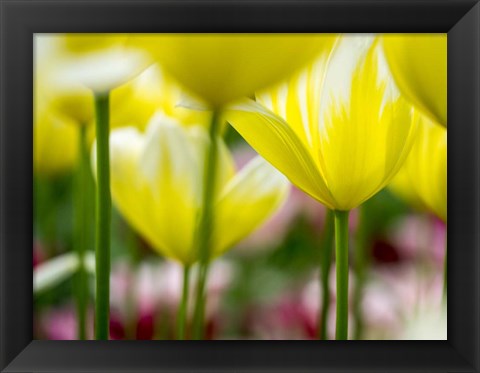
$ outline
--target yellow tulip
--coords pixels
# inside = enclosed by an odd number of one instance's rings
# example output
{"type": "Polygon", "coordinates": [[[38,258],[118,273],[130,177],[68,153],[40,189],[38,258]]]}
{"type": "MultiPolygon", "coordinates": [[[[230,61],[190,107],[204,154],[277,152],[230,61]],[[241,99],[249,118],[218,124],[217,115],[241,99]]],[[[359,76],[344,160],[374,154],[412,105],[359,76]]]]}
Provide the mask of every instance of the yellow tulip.
{"type": "Polygon", "coordinates": [[[50,176],[56,175],[60,173],[66,172],[73,168],[76,163],[78,154],[78,132],[69,119],[45,110],[38,110],[35,114],[33,134],[34,141],[33,146],[33,161],[35,173],[50,176]]]}
{"type": "Polygon", "coordinates": [[[382,35],[383,46],[388,63],[399,88],[407,98],[433,120],[445,126],[447,125],[447,34],[413,34],[403,35],[382,35]]]}
{"type": "Polygon", "coordinates": [[[244,96],[252,95],[255,91],[285,78],[306,63],[322,50],[330,48],[336,38],[332,35],[256,34],[172,34],[167,35],[155,34],[148,34],[141,36],[133,36],[130,43],[143,45],[160,63],[174,77],[189,90],[214,107],[222,106],[226,103],[244,96]]]}
{"type": "Polygon", "coordinates": [[[51,62],[49,59],[53,50],[52,45],[49,40],[44,38],[39,42],[40,38],[36,37],[34,47],[35,60],[34,69],[35,73],[34,98],[33,148],[33,155],[34,173],[38,174],[51,176],[71,170],[76,163],[78,155],[78,130],[74,126],[75,121],[71,117],[62,115],[59,111],[52,110],[52,106],[48,104],[45,95],[45,89],[48,85],[43,76],[42,72],[46,71],[51,62]]]}
{"type": "Polygon", "coordinates": [[[58,43],[61,50],[61,59],[55,72],[55,76],[59,83],[68,86],[82,85],[97,93],[106,93],[130,80],[148,67],[152,62],[142,50],[126,44],[128,38],[126,34],[58,34],[53,37],[58,38],[58,43]]]}
{"type": "MultiPolygon", "coordinates": [[[[52,75],[61,60],[64,47],[61,43],[63,36],[46,35],[35,39],[35,67],[34,142],[34,169],[36,173],[53,175],[71,170],[76,165],[78,146],[78,130],[68,126],[91,125],[94,120],[94,103],[92,91],[80,85],[57,85],[52,75]]],[[[135,126],[143,130],[154,113],[160,110],[169,115],[177,115],[185,124],[208,123],[210,114],[204,111],[189,110],[176,106],[183,94],[178,86],[160,70],[155,64],[130,81],[113,90],[111,94],[110,123],[111,128],[126,126],[135,126]]],[[[89,141],[94,140],[94,126],[90,126],[89,141]]]]}
{"type": "Polygon", "coordinates": [[[160,69],[158,65],[153,65],[143,72],[137,77],[112,91],[110,115],[111,122],[110,124],[111,128],[127,126],[135,126],[141,130],[145,129],[150,119],[156,112],[161,111],[166,115],[177,118],[183,125],[207,125],[210,121],[210,113],[206,111],[192,110],[179,106],[179,104],[185,96],[178,84],[169,77],[160,69]]]}
{"type": "Polygon", "coordinates": [[[371,37],[350,36],[341,38],[329,56],[324,56],[307,69],[283,84],[257,95],[257,102],[245,102],[234,105],[227,110],[226,119],[263,157],[289,178],[291,182],[332,210],[348,211],[358,206],[382,189],[395,175],[409,152],[416,128],[415,124],[410,120],[411,108],[399,95],[388,75],[388,70],[377,45],[371,37]]]}
{"type": "Polygon", "coordinates": [[[428,209],[434,213],[440,218],[446,222],[447,220],[447,130],[443,127],[433,122],[423,115],[416,114],[419,118],[419,129],[412,149],[404,165],[391,184],[391,189],[397,194],[416,207],[420,206],[428,209]]]}
{"type": "Polygon", "coordinates": [[[149,117],[159,108],[147,108],[153,104],[148,94],[142,95],[140,100],[132,99],[141,96],[138,92],[138,82],[130,85],[124,83],[139,74],[147,65],[145,55],[124,46],[126,35],[69,34],[40,34],[35,36],[35,99],[43,106],[47,106],[78,125],[88,125],[94,121],[94,97],[92,91],[100,92],[107,91],[122,85],[111,98],[112,124],[123,122],[125,114],[129,113],[131,119],[132,115],[126,108],[132,108],[136,115],[141,111],[146,111],[149,117]]]}
{"type": "Polygon", "coordinates": [[[397,196],[401,199],[408,203],[414,208],[418,210],[425,210],[426,206],[418,194],[415,188],[412,184],[412,180],[411,180],[408,172],[405,172],[405,164],[393,179],[389,186],[389,190],[393,192],[397,196]]]}
{"type": "MultiPolygon", "coordinates": [[[[68,75],[77,73],[70,70],[78,68],[72,64],[83,61],[86,56],[95,55],[102,53],[103,48],[113,48],[116,44],[117,38],[106,36],[102,37],[93,35],[89,37],[78,34],[71,35],[67,34],[38,34],[35,38],[35,62],[36,70],[35,74],[36,96],[41,100],[49,103],[53,109],[65,116],[72,119],[79,125],[87,125],[93,121],[94,113],[94,104],[93,95],[90,88],[68,75]]],[[[92,72],[96,70],[93,66],[92,72]]]]}
{"type": "MultiPolygon", "coordinates": [[[[115,41],[120,42],[126,37],[107,37],[81,36],[73,37],[69,35],[43,35],[35,39],[35,72],[36,99],[46,103],[53,110],[77,124],[86,125],[93,123],[94,109],[94,101],[92,91],[80,84],[63,84],[56,76],[56,70],[62,68],[65,55],[75,55],[98,50],[102,47],[107,47],[115,41]]],[[[127,125],[133,125],[143,130],[154,113],[161,109],[166,115],[176,116],[181,119],[182,123],[189,124],[208,123],[210,115],[207,111],[190,110],[177,106],[185,95],[179,86],[160,69],[158,65],[153,65],[134,78],[112,90],[111,94],[110,115],[110,127],[114,128],[127,125]]]]}
{"type": "MultiPolygon", "coordinates": [[[[174,119],[161,115],[156,115],[151,121],[145,133],[141,133],[137,128],[130,127],[114,130],[111,134],[111,187],[114,204],[130,224],[157,250],[165,256],[179,261],[188,266],[198,260],[198,255],[195,238],[202,198],[202,184],[204,148],[208,145],[208,134],[202,126],[184,127],[174,119]]],[[[259,156],[236,174],[231,156],[226,146],[219,139],[219,158],[215,190],[215,215],[211,249],[212,257],[220,255],[254,230],[274,212],[285,198],[288,190],[288,181],[259,156]]]]}

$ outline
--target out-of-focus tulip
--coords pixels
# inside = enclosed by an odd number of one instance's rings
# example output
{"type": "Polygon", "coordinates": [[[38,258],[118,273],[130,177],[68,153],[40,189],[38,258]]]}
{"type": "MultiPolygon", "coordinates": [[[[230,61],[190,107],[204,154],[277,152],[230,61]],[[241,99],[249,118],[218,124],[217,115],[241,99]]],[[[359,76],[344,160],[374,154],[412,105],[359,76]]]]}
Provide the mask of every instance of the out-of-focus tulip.
{"type": "Polygon", "coordinates": [[[34,39],[34,46],[35,72],[34,76],[35,84],[35,99],[36,111],[38,106],[58,113],[69,120],[74,124],[81,125],[88,125],[93,119],[93,96],[89,89],[79,84],[67,84],[60,79],[55,75],[63,65],[65,51],[62,41],[65,37],[54,34],[37,34],[34,39]]]}
{"type": "Polygon", "coordinates": [[[445,126],[447,125],[447,34],[402,34],[400,35],[386,35],[382,36],[383,45],[387,60],[398,87],[406,97],[432,119],[445,126]]]}
{"type": "MultiPolygon", "coordinates": [[[[78,131],[74,126],[93,124],[94,106],[93,94],[89,89],[79,84],[63,84],[54,77],[56,71],[62,64],[68,38],[56,35],[43,35],[35,39],[35,85],[34,148],[34,169],[36,173],[52,175],[67,171],[73,168],[76,163],[78,154],[78,131]]],[[[176,83],[164,74],[157,65],[153,65],[138,76],[112,91],[110,109],[110,127],[114,128],[128,125],[137,127],[143,130],[154,113],[160,110],[169,115],[179,117],[185,125],[209,123],[210,112],[189,110],[176,106],[184,94],[176,83]]],[[[90,141],[94,138],[94,126],[92,126],[88,137],[90,141]]],[[[103,45],[101,37],[98,45],[103,45]]]]}
{"type": "MultiPolygon", "coordinates": [[[[113,200],[119,210],[138,232],[156,249],[164,255],[188,265],[198,260],[198,254],[195,244],[195,237],[202,198],[202,183],[198,183],[203,174],[203,165],[204,149],[208,144],[208,135],[203,127],[184,128],[175,119],[155,115],[144,134],[132,127],[125,128],[113,131],[111,138],[111,183],[113,200]]],[[[271,215],[285,198],[288,187],[287,180],[259,156],[236,174],[231,156],[223,142],[219,141],[219,157],[215,195],[215,228],[212,234],[212,256],[218,256],[250,233],[271,215]]]]}
{"type": "Polygon", "coordinates": [[[138,76],[121,86],[112,91],[112,98],[110,114],[111,121],[110,125],[112,129],[125,126],[135,126],[143,131],[146,127],[150,119],[158,110],[168,116],[177,118],[184,125],[207,125],[210,121],[210,112],[204,111],[187,109],[178,104],[186,97],[178,84],[170,77],[161,70],[157,64],[151,66],[138,76]]]}
{"type": "MultiPolygon", "coordinates": [[[[88,125],[93,121],[94,113],[94,104],[93,95],[89,87],[73,76],[78,73],[79,64],[88,56],[102,53],[120,43],[121,39],[109,35],[101,36],[93,34],[89,36],[78,34],[73,35],[65,34],[42,34],[35,37],[35,76],[36,100],[47,102],[50,107],[80,125],[88,125]]],[[[95,74],[96,67],[91,65],[91,73],[95,74]]]]}
{"type": "Polygon", "coordinates": [[[69,119],[55,113],[44,110],[35,111],[34,128],[33,159],[34,171],[36,174],[49,175],[51,176],[68,171],[76,164],[78,153],[78,132],[69,119]]]}
{"type": "MultiPolygon", "coordinates": [[[[67,64],[75,59],[82,60],[83,56],[80,52],[98,53],[102,52],[99,46],[113,45],[114,36],[111,43],[107,43],[109,36],[105,37],[106,41],[101,37],[78,37],[83,40],[90,38],[98,41],[98,45],[94,43],[89,51],[83,43],[71,41],[72,35],[38,35],[35,40],[35,100],[52,110],[61,114],[78,125],[88,125],[93,122],[94,110],[94,101],[92,91],[80,82],[64,76],[66,66],[72,69],[76,68],[67,64]],[[77,48],[73,48],[70,44],[81,44],[77,48]]],[[[166,92],[171,92],[170,86],[164,88],[158,68],[153,67],[139,77],[128,82],[121,82],[120,86],[112,92],[111,103],[111,123],[113,127],[123,124],[137,124],[144,127],[152,114],[160,108],[159,89],[167,96],[166,92]]]]}
{"type": "Polygon", "coordinates": [[[396,193],[415,206],[424,206],[434,213],[445,222],[447,221],[447,129],[431,121],[424,116],[420,116],[419,129],[412,149],[403,167],[394,180],[392,184],[392,190],[396,193]]]}
{"type": "Polygon", "coordinates": [[[60,51],[58,64],[54,75],[59,84],[63,84],[67,87],[79,85],[86,87],[97,93],[106,93],[132,79],[150,65],[151,61],[143,51],[125,43],[128,38],[126,34],[57,34],[53,36],[58,44],[60,51]]]}
{"type": "Polygon", "coordinates": [[[416,129],[415,123],[410,120],[411,108],[399,95],[389,77],[388,70],[379,48],[370,37],[349,36],[341,39],[328,58],[324,56],[307,69],[285,83],[275,88],[257,95],[257,103],[252,101],[236,104],[227,111],[227,119],[235,128],[261,155],[289,178],[298,187],[331,209],[338,210],[351,210],[370,198],[385,186],[397,172],[409,152],[416,129]]]}
{"type": "MultiPolygon", "coordinates": [[[[35,76],[36,100],[51,111],[57,112],[79,125],[87,125],[93,122],[94,106],[93,94],[89,89],[81,84],[71,82],[71,80],[62,81],[58,71],[65,68],[65,59],[74,57],[81,53],[101,52],[101,47],[108,47],[125,39],[113,37],[110,43],[108,37],[78,36],[79,40],[69,35],[42,35],[35,38],[35,76]],[[92,39],[90,48],[87,48],[89,39],[92,39]],[[93,39],[99,43],[92,43],[93,39]]],[[[158,110],[164,111],[167,115],[181,117],[182,123],[190,124],[209,121],[209,113],[202,111],[196,111],[178,107],[179,103],[185,95],[177,84],[160,69],[158,65],[152,65],[136,77],[122,84],[111,92],[110,119],[110,126],[114,128],[127,125],[133,125],[143,130],[151,117],[158,110]]]]}
{"type": "Polygon", "coordinates": [[[408,172],[406,172],[403,166],[389,185],[389,189],[397,196],[403,200],[409,203],[411,207],[421,211],[425,210],[427,208],[421,198],[418,194],[415,187],[412,185],[412,181],[408,172]]]}
{"type": "Polygon", "coordinates": [[[257,90],[283,79],[314,57],[318,53],[323,50],[331,48],[335,39],[333,35],[319,35],[245,34],[223,34],[219,35],[199,34],[174,34],[166,35],[151,34],[131,37],[133,45],[139,43],[145,47],[160,64],[182,84],[192,92],[211,105],[217,107],[239,98],[253,94],[257,90]]]}

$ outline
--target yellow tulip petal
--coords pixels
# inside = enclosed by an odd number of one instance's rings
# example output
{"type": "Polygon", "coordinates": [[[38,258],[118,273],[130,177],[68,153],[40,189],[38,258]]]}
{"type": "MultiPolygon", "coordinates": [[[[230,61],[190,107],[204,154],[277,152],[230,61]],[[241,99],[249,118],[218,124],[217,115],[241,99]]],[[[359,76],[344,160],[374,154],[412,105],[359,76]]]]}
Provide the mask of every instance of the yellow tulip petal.
{"type": "Polygon", "coordinates": [[[34,57],[35,55],[34,68],[35,92],[34,99],[37,104],[46,110],[47,106],[56,111],[74,124],[81,125],[89,124],[93,120],[94,112],[94,100],[92,92],[88,89],[79,84],[65,84],[55,76],[56,69],[61,59],[60,37],[48,34],[41,35],[36,35],[34,39],[34,57]]]}
{"type": "Polygon", "coordinates": [[[114,33],[69,33],[65,34],[54,34],[60,41],[62,47],[72,54],[82,55],[103,50],[120,45],[123,45],[127,42],[128,34],[114,33]]]}
{"type": "Polygon", "coordinates": [[[401,199],[406,202],[414,208],[420,210],[426,210],[427,208],[421,197],[418,194],[415,187],[412,183],[409,173],[406,167],[405,167],[408,161],[408,156],[407,160],[403,166],[399,171],[388,186],[389,190],[401,199]]]}
{"type": "MultiPolygon", "coordinates": [[[[197,171],[196,182],[199,193],[203,193],[203,183],[202,183],[205,164],[205,157],[207,153],[207,147],[211,143],[205,127],[198,126],[194,126],[187,129],[188,136],[191,142],[191,146],[195,151],[194,167],[197,171]]],[[[225,185],[235,174],[235,164],[232,156],[227,147],[221,138],[217,138],[217,145],[218,147],[217,168],[215,177],[216,181],[216,185],[214,194],[219,194],[225,185]]]]}
{"type": "Polygon", "coordinates": [[[420,116],[420,124],[418,133],[414,144],[406,162],[401,172],[408,178],[410,191],[415,193],[415,198],[420,199],[423,205],[433,212],[440,218],[447,222],[447,130],[440,125],[433,122],[424,116],[420,116]]]}
{"type": "MultiPolygon", "coordinates": [[[[153,218],[150,222],[164,243],[165,255],[176,258],[185,263],[195,261],[192,255],[193,237],[196,224],[197,214],[201,201],[201,189],[197,186],[202,171],[195,167],[196,153],[190,142],[187,134],[178,123],[168,119],[156,117],[152,120],[147,130],[145,143],[139,166],[143,177],[150,183],[148,200],[156,206],[153,218]]],[[[146,206],[150,211],[152,206],[146,206]]]]}
{"type": "Polygon", "coordinates": [[[356,207],[375,194],[387,184],[399,169],[410,149],[416,128],[411,121],[411,108],[399,95],[387,73],[386,64],[371,38],[351,36],[343,39],[338,45],[331,58],[324,83],[319,119],[319,140],[318,153],[321,172],[336,203],[336,209],[349,210],[356,207]]]}
{"type": "MultiPolygon", "coordinates": [[[[164,243],[159,237],[152,224],[144,223],[153,220],[153,216],[149,215],[155,210],[148,199],[149,191],[148,184],[139,174],[139,164],[144,144],[144,136],[136,128],[128,127],[113,131],[110,136],[111,184],[112,199],[116,207],[130,224],[149,242],[155,247],[165,247],[164,243]]],[[[96,166],[95,155],[97,149],[93,146],[92,166],[95,171],[96,166]]]]}
{"type": "Polygon", "coordinates": [[[80,84],[98,93],[105,93],[123,84],[134,77],[147,68],[150,64],[150,60],[142,53],[137,50],[127,50],[121,47],[117,47],[106,50],[95,52],[82,56],[70,56],[64,59],[63,63],[59,65],[56,74],[56,78],[65,85],[75,85],[80,84]]]}
{"type": "Polygon", "coordinates": [[[125,218],[158,250],[166,256],[188,264],[195,259],[192,255],[193,237],[200,197],[195,184],[197,175],[193,166],[194,152],[186,135],[177,124],[157,117],[149,126],[146,134],[140,134],[136,128],[124,128],[113,131],[111,135],[111,163],[112,173],[111,184],[113,201],[125,218]]]}
{"type": "Polygon", "coordinates": [[[322,51],[330,48],[336,37],[332,35],[322,34],[304,35],[284,34],[178,34],[160,35],[150,34],[151,35],[132,36],[132,44],[139,43],[143,44],[174,77],[188,89],[206,100],[213,106],[221,106],[235,99],[251,95],[257,90],[274,83],[286,77],[322,51]]]}
{"type": "Polygon", "coordinates": [[[175,118],[184,125],[205,125],[210,122],[211,113],[206,111],[190,110],[178,106],[185,94],[175,82],[169,77],[156,64],[151,66],[139,75],[133,79],[113,90],[111,94],[111,128],[115,128],[123,126],[134,126],[144,130],[152,116],[158,111],[163,112],[166,116],[175,118]]]}
{"type": "Polygon", "coordinates": [[[229,107],[225,112],[225,116],[229,123],[244,137],[247,142],[269,162],[281,172],[289,178],[291,182],[321,202],[332,208],[331,197],[313,159],[308,150],[289,125],[284,120],[257,103],[249,100],[229,107]]]}
{"type": "Polygon", "coordinates": [[[402,92],[414,105],[420,109],[433,120],[445,126],[447,125],[447,34],[403,34],[401,35],[386,35],[382,36],[383,45],[390,68],[398,86],[402,92]]]}
{"type": "Polygon", "coordinates": [[[264,106],[284,119],[289,125],[307,149],[313,150],[318,142],[318,116],[322,86],[325,76],[326,68],[329,54],[323,54],[312,64],[298,73],[289,80],[269,89],[256,94],[256,100],[264,106]]]}
{"type": "Polygon", "coordinates": [[[35,114],[33,133],[33,158],[34,172],[43,175],[53,175],[65,172],[72,168],[76,164],[78,149],[78,128],[72,125],[71,121],[67,118],[60,116],[48,111],[39,109],[35,114]]]}
{"type": "Polygon", "coordinates": [[[215,228],[212,241],[214,245],[213,251],[215,256],[219,255],[255,230],[276,210],[285,199],[289,189],[288,180],[262,158],[258,156],[248,163],[226,186],[215,207],[215,228]]]}

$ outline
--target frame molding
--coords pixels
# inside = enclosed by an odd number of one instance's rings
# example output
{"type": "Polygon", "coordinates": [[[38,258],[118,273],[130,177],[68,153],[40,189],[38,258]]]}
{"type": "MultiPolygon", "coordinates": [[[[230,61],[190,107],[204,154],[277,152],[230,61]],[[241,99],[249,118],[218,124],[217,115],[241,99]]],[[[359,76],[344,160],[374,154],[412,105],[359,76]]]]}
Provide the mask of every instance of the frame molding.
{"type": "Polygon", "coordinates": [[[354,371],[389,372],[420,371],[443,372],[480,372],[480,203],[480,3],[476,0],[247,0],[240,1],[173,0],[0,0],[0,99],[1,103],[0,124],[0,368],[2,372],[126,371],[149,372],[197,371],[214,372],[301,372],[339,372],[354,371]],[[448,163],[449,259],[448,341],[297,341],[217,341],[207,342],[143,341],[87,342],[33,341],[33,316],[31,251],[33,239],[32,166],[33,33],[40,32],[82,32],[372,32],[448,32],[448,94],[449,150],[448,163]]]}

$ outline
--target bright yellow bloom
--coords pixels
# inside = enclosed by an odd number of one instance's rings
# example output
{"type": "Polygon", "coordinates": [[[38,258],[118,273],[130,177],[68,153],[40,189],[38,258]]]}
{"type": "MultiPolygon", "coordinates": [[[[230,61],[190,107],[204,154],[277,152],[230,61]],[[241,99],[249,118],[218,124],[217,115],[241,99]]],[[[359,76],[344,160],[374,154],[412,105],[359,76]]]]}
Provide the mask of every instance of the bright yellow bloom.
{"type": "MultiPolygon", "coordinates": [[[[41,78],[42,72],[47,71],[51,62],[49,58],[53,52],[52,44],[46,39],[35,37],[35,58],[34,114],[33,135],[33,157],[34,173],[38,174],[51,176],[68,171],[76,164],[78,149],[78,129],[74,126],[75,122],[73,118],[75,114],[69,117],[52,108],[45,96],[45,88],[48,87],[46,80],[41,78]]],[[[83,106],[81,102],[79,106],[83,106]]]]}
{"type": "MultiPolygon", "coordinates": [[[[66,118],[67,122],[79,125],[88,125],[94,121],[94,99],[92,90],[99,92],[108,91],[123,84],[139,73],[147,66],[145,55],[125,48],[124,43],[126,36],[107,35],[59,34],[38,34],[35,38],[35,112],[40,107],[54,116],[60,115],[66,118]]],[[[136,115],[146,109],[149,116],[159,108],[144,107],[149,104],[148,100],[129,100],[133,97],[132,86],[126,85],[111,97],[112,123],[124,122],[126,112],[126,102],[130,101],[129,108],[135,109],[136,115]],[[118,119],[117,110],[122,117],[118,119]]]]}
{"type": "Polygon", "coordinates": [[[141,36],[132,36],[131,41],[132,45],[141,44],[157,59],[164,68],[184,86],[209,104],[217,107],[236,99],[253,94],[257,90],[267,86],[285,78],[306,63],[322,50],[331,48],[335,39],[333,35],[256,34],[148,34],[141,36]]]}
{"type": "Polygon", "coordinates": [[[409,173],[405,171],[405,163],[404,165],[393,179],[389,185],[389,189],[396,195],[403,200],[408,203],[414,208],[418,210],[425,210],[426,206],[418,194],[414,185],[412,185],[412,181],[410,178],[409,173]]]}
{"type": "Polygon", "coordinates": [[[76,164],[78,150],[78,131],[68,118],[63,117],[47,110],[39,110],[35,112],[33,140],[34,138],[33,151],[33,157],[34,173],[51,176],[68,171],[76,164]]]}
{"type": "MultiPolygon", "coordinates": [[[[62,64],[65,45],[63,43],[67,40],[72,43],[70,39],[63,36],[43,35],[35,38],[35,78],[34,131],[34,169],[36,173],[51,174],[67,171],[76,165],[77,154],[78,129],[74,125],[89,125],[94,123],[94,102],[91,90],[81,85],[69,85],[57,84],[58,80],[54,79],[55,70],[62,64]]],[[[161,110],[166,114],[180,118],[186,124],[209,123],[210,112],[189,110],[177,106],[183,95],[179,87],[158,68],[155,64],[130,81],[113,90],[111,94],[110,117],[110,126],[114,128],[122,126],[135,126],[143,130],[154,113],[161,110]]],[[[95,128],[91,126],[88,140],[93,140],[95,128]]]]}
{"type": "Polygon", "coordinates": [[[386,57],[393,75],[399,88],[407,98],[433,120],[445,126],[447,125],[447,34],[403,34],[401,35],[387,35],[381,36],[386,57]]]}
{"type": "MultiPolygon", "coordinates": [[[[35,76],[36,98],[48,104],[51,109],[58,112],[80,125],[93,123],[94,118],[94,102],[91,90],[80,84],[66,84],[58,78],[58,70],[64,68],[65,56],[72,58],[83,53],[99,51],[103,47],[107,47],[117,41],[125,40],[125,36],[108,36],[102,37],[86,36],[61,35],[45,35],[37,36],[35,40],[35,59],[36,71],[35,76]]],[[[174,115],[181,118],[183,123],[190,124],[209,121],[209,113],[202,111],[189,110],[177,106],[184,94],[175,82],[164,74],[157,65],[153,65],[133,79],[112,90],[110,110],[110,124],[112,128],[127,125],[134,125],[143,130],[154,113],[160,110],[169,115],[174,115]]]]}
{"type": "Polygon", "coordinates": [[[414,144],[408,157],[404,165],[391,184],[391,189],[397,194],[416,207],[425,207],[434,213],[443,220],[447,222],[447,129],[433,122],[423,115],[415,114],[419,119],[419,127],[414,144]]]}
{"type": "Polygon", "coordinates": [[[378,192],[393,178],[409,152],[416,127],[410,119],[411,107],[400,97],[388,75],[388,70],[377,45],[370,37],[350,36],[341,39],[334,48],[330,56],[324,56],[313,65],[284,84],[257,96],[258,102],[240,103],[227,110],[227,119],[244,138],[267,160],[289,178],[292,183],[331,209],[348,210],[355,208],[378,192]]]}
{"type": "MultiPolygon", "coordinates": [[[[202,203],[202,179],[204,163],[205,147],[209,145],[208,135],[203,126],[184,127],[174,119],[157,115],[152,120],[144,134],[133,127],[127,127],[113,131],[111,135],[111,187],[113,200],[117,208],[126,219],[154,248],[167,257],[178,260],[184,264],[191,264],[198,260],[195,236],[202,203]]],[[[214,227],[211,251],[213,257],[220,255],[250,233],[269,217],[279,206],[286,196],[288,189],[288,181],[259,156],[236,174],[231,156],[224,143],[219,140],[219,157],[214,212],[214,227]]]]}
{"type": "Polygon", "coordinates": [[[151,117],[158,111],[163,112],[165,115],[177,118],[183,125],[205,125],[210,122],[210,112],[206,111],[192,110],[179,106],[179,104],[185,96],[178,84],[169,77],[160,69],[158,65],[153,65],[137,77],[112,91],[111,107],[110,111],[111,119],[111,128],[115,128],[125,126],[134,126],[142,130],[145,129],[151,117]]]}

